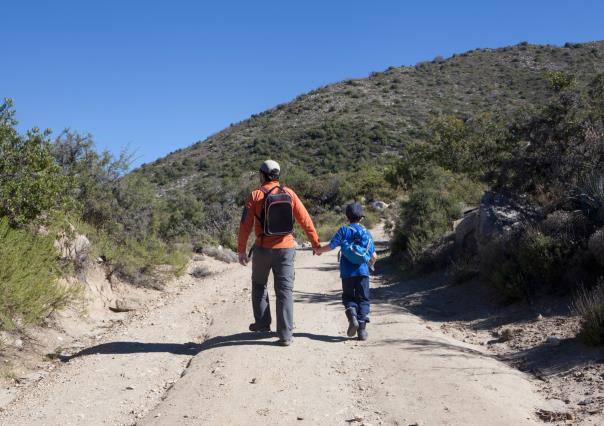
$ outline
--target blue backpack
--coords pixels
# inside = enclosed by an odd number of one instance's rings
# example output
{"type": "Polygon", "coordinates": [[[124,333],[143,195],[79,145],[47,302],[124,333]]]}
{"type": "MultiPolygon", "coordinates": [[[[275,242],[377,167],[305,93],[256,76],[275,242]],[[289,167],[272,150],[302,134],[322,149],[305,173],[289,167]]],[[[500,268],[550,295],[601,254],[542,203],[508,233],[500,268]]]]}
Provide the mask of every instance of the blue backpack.
{"type": "Polygon", "coordinates": [[[350,236],[341,243],[341,253],[347,260],[354,264],[359,265],[364,263],[368,263],[371,257],[373,246],[373,241],[367,230],[363,227],[359,225],[360,229],[349,225],[349,229],[352,231],[350,236]]]}

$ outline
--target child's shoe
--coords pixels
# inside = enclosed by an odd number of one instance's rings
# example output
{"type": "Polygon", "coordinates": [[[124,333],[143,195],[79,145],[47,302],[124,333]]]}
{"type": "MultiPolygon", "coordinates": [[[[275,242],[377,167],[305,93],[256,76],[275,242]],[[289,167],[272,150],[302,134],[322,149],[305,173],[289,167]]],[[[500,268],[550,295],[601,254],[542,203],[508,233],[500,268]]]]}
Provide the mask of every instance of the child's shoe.
{"type": "Polygon", "coordinates": [[[364,341],[368,339],[368,334],[366,330],[366,324],[368,324],[364,321],[359,321],[358,324],[358,340],[364,341]]]}
{"type": "Polygon", "coordinates": [[[353,308],[350,308],[346,309],[345,313],[349,322],[349,326],[347,332],[348,337],[354,337],[357,333],[358,328],[359,330],[359,323],[357,319],[357,314],[356,309],[352,307],[353,308]]]}

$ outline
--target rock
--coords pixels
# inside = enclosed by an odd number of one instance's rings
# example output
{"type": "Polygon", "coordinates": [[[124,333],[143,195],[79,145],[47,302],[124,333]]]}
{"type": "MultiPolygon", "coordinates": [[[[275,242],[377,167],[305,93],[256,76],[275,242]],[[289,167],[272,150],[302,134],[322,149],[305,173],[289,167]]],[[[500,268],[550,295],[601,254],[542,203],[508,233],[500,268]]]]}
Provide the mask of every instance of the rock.
{"type": "Polygon", "coordinates": [[[233,263],[238,262],[238,257],[236,253],[231,250],[227,248],[226,249],[221,246],[216,247],[207,247],[203,248],[203,254],[209,256],[226,263],[233,263]]]}
{"type": "Polygon", "coordinates": [[[297,420],[300,421],[304,420],[304,417],[302,416],[297,416],[297,420]]]}
{"type": "Polygon", "coordinates": [[[545,318],[540,314],[539,314],[536,319],[539,321],[543,320],[545,318]]]}
{"type": "Polygon", "coordinates": [[[546,340],[546,344],[553,347],[558,346],[561,344],[561,340],[559,337],[555,336],[548,336],[546,340]]]}
{"type": "Polygon", "coordinates": [[[126,312],[136,310],[140,308],[140,302],[135,299],[116,299],[113,303],[113,305],[110,305],[108,308],[114,312],[126,312]]]}
{"type": "Polygon", "coordinates": [[[486,192],[483,197],[478,212],[478,217],[476,227],[476,236],[479,241],[486,241],[498,234],[504,233],[512,229],[521,220],[521,212],[511,207],[504,197],[500,195],[496,195],[491,192],[486,192]]]}
{"type": "Polygon", "coordinates": [[[301,247],[304,249],[310,249],[312,246],[310,242],[305,242],[301,244],[301,247]]]}
{"type": "Polygon", "coordinates": [[[583,400],[579,402],[578,401],[578,405],[584,406],[587,405],[595,403],[593,398],[587,398],[583,400]]]}
{"type": "Polygon", "coordinates": [[[372,208],[378,211],[382,211],[388,208],[389,206],[388,204],[382,201],[375,200],[377,201],[372,201],[370,204],[372,208]]]}
{"type": "Polygon", "coordinates": [[[500,334],[500,341],[505,342],[509,341],[513,339],[516,331],[510,328],[506,328],[502,330],[500,334]]]}
{"type": "Polygon", "coordinates": [[[24,344],[22,339],[18,338],[16,338],[13,343],[13,346],[18,349],[20,350],[23,349],[24,344]]]}
{"type": "Polygon", "coordinates": [[[455,232],[455,248],[456,252],[459,252],[471,245],[470,240],[473,239],[478,221],[478,210],[473,210],[462,218],[458,220],[453,223],[453,228],[455,232]]]}

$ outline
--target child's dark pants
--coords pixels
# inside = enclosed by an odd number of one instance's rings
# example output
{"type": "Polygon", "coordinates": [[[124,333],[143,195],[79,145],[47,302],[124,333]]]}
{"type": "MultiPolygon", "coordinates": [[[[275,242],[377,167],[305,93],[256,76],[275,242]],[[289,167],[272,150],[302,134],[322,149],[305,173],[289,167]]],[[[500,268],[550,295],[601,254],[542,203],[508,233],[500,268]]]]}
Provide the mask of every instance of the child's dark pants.
{"type": "Polygon", "coordinates": [[[370,309],[370,300],[369,277],[365,276],[354,276],[356,277],[342,278],[342,287],[343,291],[342,296],[342,302],[346,309],[355,308],[357,315],[357,319],[360,321],[368,321],[368,316],[370,309]]]}

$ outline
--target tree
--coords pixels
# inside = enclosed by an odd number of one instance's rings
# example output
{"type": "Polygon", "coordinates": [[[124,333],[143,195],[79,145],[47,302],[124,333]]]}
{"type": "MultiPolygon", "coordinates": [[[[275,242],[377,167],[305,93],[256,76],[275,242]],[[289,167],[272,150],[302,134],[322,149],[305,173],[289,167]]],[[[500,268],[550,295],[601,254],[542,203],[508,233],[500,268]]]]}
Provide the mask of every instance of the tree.
{"type": "Polygon", "coordinates": [[[22,226],[29,222],[40,218],[43,213],[50,213],[60,208],[66,201],[65,193],[67,186],[67,180],[54,160],[51,152],[49,139],[50,131],[41,132],[37,127],[27,132],[25,136],[19,135],[15,128],[17,123],[15,119],[11,101],[6,99],[0,107],[0,216],[7,216],[12,226],[22,226]]]}

